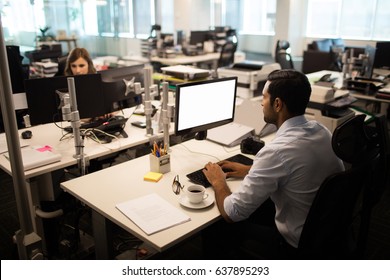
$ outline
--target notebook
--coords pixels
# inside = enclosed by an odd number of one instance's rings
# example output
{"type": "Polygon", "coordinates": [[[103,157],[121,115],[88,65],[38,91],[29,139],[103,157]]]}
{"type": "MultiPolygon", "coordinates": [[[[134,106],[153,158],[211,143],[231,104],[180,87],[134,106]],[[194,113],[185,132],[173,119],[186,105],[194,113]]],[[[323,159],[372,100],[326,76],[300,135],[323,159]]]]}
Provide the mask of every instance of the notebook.
{"type": "MultiPolygon", "coordinates": [[[[23,164],[25,172],[26,171],[31,169],[49,164],[60,161],[61,159],[61,154],[60,154],[53,152],[52,148],[51,147],[46,145],[47,146],[29,146],[21,149],[23,164]]],[[[9,154],[5,152],[4,156],[9,160],[9,154]]]]}

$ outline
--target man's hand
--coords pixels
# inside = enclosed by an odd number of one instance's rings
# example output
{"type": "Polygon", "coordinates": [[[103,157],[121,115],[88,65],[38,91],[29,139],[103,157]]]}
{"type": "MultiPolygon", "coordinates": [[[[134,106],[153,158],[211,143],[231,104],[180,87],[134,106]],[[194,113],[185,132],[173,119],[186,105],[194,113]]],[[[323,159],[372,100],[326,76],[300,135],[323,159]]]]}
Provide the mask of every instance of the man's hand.
{"type": "Polygon", "coordinates": [[[251,166],[246,165],[239,163],[228,161],[219,161],[218,164],[226,174],[226,178],[234,177],[239,178],[244,178],[248,173],[251,167],[251,166]]]}

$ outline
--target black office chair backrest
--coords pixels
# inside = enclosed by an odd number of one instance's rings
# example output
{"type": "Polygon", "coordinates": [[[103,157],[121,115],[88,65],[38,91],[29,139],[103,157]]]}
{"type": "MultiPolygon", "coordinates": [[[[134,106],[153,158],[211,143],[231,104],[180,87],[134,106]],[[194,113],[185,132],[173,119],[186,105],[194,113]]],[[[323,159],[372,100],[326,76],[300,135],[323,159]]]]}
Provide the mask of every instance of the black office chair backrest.
{"type": "Polygon", "coordinates": [[[354,259],[357,245],[354,241],[352,228],[358,199],[367,181],[366,170],[362,167],[352,169],[331,175],[323,182],[318,191],[311,207],[302,231],[298,247],[301,259],[354,259]]]}
{"type": "Polygon", "coordinates": [[[294,69],[294,66],[291,55],[287,52],[284,50],[279,50],[277,54],[276,55],[276,59],[275,59],[280,65],[282,70],[283,69],[294,69]]]}
{"type": "Polygon", "coordinates": [[[277,41],[275,49],[275,62],[279,63],[277,55],[280,50],[285,50],[283,51],[289,52],[290,48],[290,43],[288,41],[284,40],[277,40],[277,41]]]}
{"type": "Polygon", "coordinates": [[[390,175],[390,139],[387,123],[387,119],[385,115],[376,115],[372,120],[368,122],[365,128],[369,139],[369,148],[371,151],[371,157],[377,156],[373,161],[372,171],[373,173],[371,182],[365,187],[362,204],[361,219],[361,224],[358,237],[358,249],[359,257],[363,258],[364,256],[366,245],[368,237],[371,218],[371,213],[373,208],[381,199],[387,187],[389,187],[390,175]]]}
{"type": "Polygon", "coordinates": [[[222,46],[219,60],[218,61],[218,67],[223,67],[231,65],[234,63],[234,56],[236,49],[236,44],[235,44],[232,42],[227,42],[222,46]]]}
{"type": "Polygon", "coordinates": [[[58,57],[57,61],[58,63],[58,70],[56,74],[54,75],[57,76],[62,76],[66,75],[64,73],[66,65],[66,63],[68,55],[66,55],[58,57]]]}
{"type": "Polygon", "coordinates": [[[298,248],[302,258],[327,259],[350,259],[358,256],[358,241],[356,237],[361,228],[357,232],[353,230],[355,216],[363,207],[359,202],[363,193],[371,183],[373,176],[373,169],[377,155],[378,149],[374,149],[370,144],[370,140],[367,135],[365,129],[365,115],[358,115],[345,122],[335,129],[332,138],[332,146],[337,156],[346,162],[351,164],[351,167],[345,171],[334,174],[325,179],[319,189],[313,202],[304,225],[301,235],[298,248]]]}

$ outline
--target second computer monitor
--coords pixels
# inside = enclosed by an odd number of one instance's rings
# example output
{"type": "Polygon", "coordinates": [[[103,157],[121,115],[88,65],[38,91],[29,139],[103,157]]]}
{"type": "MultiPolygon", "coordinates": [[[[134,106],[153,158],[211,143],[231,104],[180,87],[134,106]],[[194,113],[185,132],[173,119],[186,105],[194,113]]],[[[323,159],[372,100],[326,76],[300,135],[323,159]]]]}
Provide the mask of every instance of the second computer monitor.
{"type": "Polygon", "coordinates": [[[211,33],[207,30],[203,31],[191,31],[190,34],[190,45],[196,45],[201,44],[203,47],[203,43],[209,39],[209,34],[211,33]]]}
{"type": "Polygon", "coordinates": [[[141,95],[136,95],[134,89],[130,89],[127,85],[129,81],[133,83],[140,83],[142,88],[144,81],[144,64],[138,64],[134,65],[105,70],[100,72],[102,80],[102,88],[106,106],[106,110],[110,112],[132,107],[138,105],[142,103],[142,99],[141,95]]]}
{"type": "Polygon", "coordinates": [[[212,80],[208,80],[190,83],[179,84],[176,88],[176,101],[175,135],[185,135],[193,133],[199,133],[198,139],[204,139],[207,134],[207,130],[216,127],[232,122],[234,118],[237,83],[237,77],[228,77],[212,80]]]}
{"type": "MultiPolygon", "coordinates": [[[[62,121],[62,116],[60,104],[60,97],[57,91],[62,92],[68,92],[68,85],[66,76],[59,77],[41,78],[25,80],[25,86],[28,108],[28,112],[30,116],[30,121],[32,125],[42,124],[59,121],[62,121]]],[[[100,116],[107,113],[104,103],[103,94],[101,84],[101,78],[100,74],[89,74],[85,75],[81,75],[73,76],[75,85],[77,104],[80,118],[91,118],[100,116]]]]}
{"type": "Polygon", "coordinates": [[[377,42],[376,45],[376,51],[375,55],[374,68],[379,68],[390,69],[390,42],[377,42]]]}

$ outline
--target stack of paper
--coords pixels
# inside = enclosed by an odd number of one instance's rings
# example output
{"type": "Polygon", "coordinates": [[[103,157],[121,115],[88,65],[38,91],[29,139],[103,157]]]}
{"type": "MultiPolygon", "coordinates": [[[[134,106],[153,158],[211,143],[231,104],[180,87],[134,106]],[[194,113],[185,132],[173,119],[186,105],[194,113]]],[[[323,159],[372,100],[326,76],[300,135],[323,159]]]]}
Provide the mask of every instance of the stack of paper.
{"type": "Polygon", "coordinates": [[[117,204],[116,207],[118,209],[139,227],[147,234],[150,235],[160,231],[186,222],[191,220],[190,217],[185,214],[179,209],[175,207],[159,196],[154,193],[152,194],[141,197],[125,202],[117,204]]]}
{"type": "Polygon", "coordinates": [[[34,62],[33,65],[34,66],[36,70],[38,75],[42,77],[53,77],[58,71],[58,63],[57,63],[49,61],[47,62],[34,62]]]}

